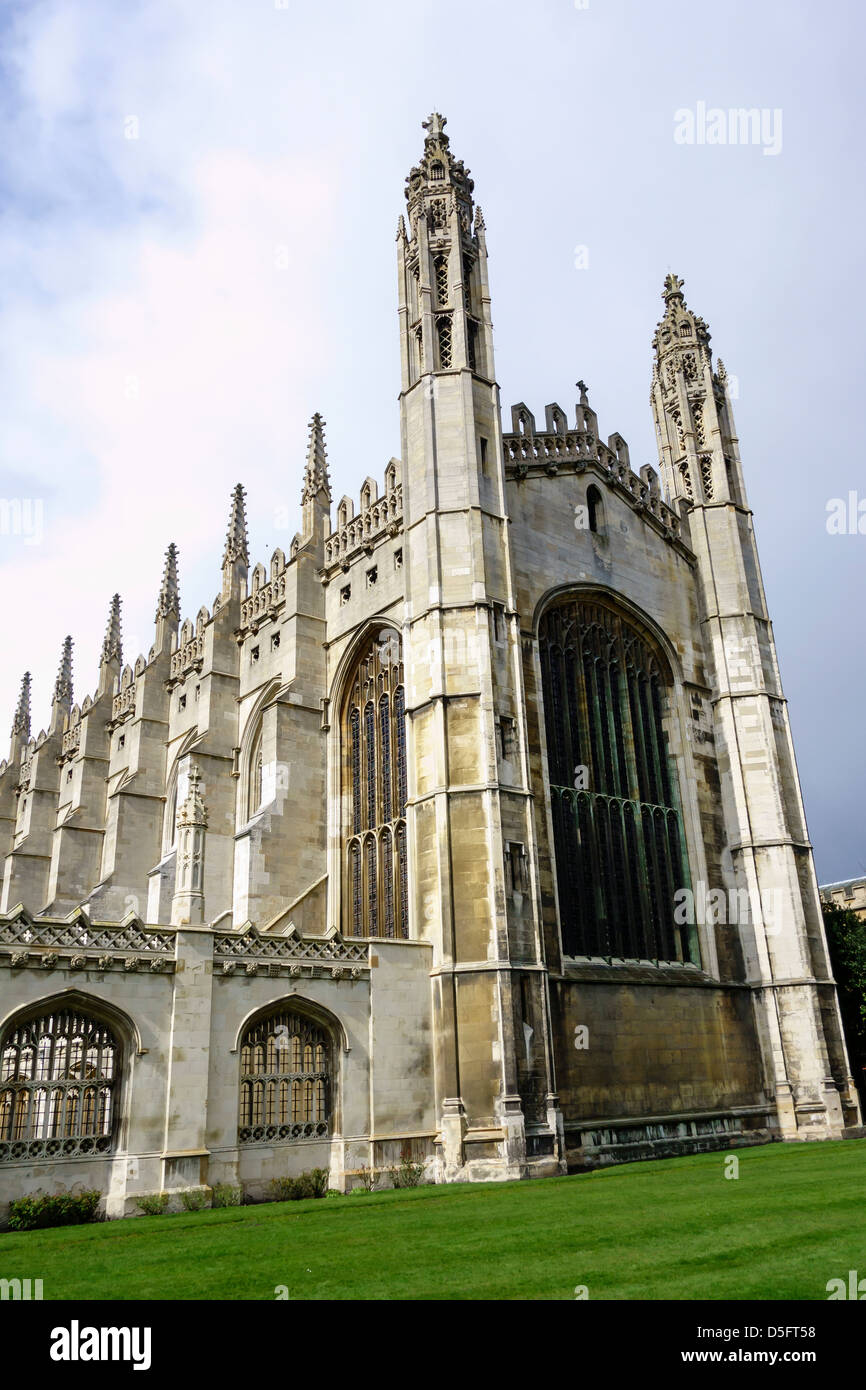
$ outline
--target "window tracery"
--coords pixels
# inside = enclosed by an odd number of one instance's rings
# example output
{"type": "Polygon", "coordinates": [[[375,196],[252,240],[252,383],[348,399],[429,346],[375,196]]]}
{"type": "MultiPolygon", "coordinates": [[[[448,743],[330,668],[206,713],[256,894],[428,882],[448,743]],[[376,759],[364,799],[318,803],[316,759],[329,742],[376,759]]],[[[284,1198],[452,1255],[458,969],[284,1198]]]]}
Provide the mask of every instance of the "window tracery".
{"type": "Polygon", "coordinates": [[[568,598],[549,609],[542,618],[539,636],[560,914],[565,954],[697,962],[697,942],[689,927],[674,923],[675,892],[690,885],[675,769],[667,748],[663,714],[670,679],[664,663],[650,641],[613,608],[599,601],[568,598]]]}
{"type": "Polygon", "coordinates": [[[362,652],[349,684],[342,724],[344,744],[344,824],[346,829],[345,934],[358,937],[379,936],[394,939],[408,939],[408,909],[405,822],[407,784],[404,689],[400,639],[392,629],[384,630],[369,641],[362,652]]]}

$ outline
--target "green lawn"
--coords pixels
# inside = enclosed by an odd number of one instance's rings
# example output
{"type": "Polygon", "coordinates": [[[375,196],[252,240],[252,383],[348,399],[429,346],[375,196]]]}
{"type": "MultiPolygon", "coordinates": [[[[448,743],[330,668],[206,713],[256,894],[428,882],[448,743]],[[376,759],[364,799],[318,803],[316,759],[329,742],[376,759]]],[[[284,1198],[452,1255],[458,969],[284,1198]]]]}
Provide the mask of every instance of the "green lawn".
{"type": "Polygon", "coordinates": [[[46,1231],[0,1234],[0,1278],[43,1278],[45,1299],[273,1299],[276,1286],[286,1285],[291,1299],[573,1299],[576,1285],[587,1285],[590,1299],[826,1299],[826,1282],[857,1268],[866,1276],[866,1140],[771,1146],[739,1151],[739,1179],[724,1178],[725,1153],[629,1165],[585,1175],[521,1183],[458,1185],[136,1219],[46,1231]]]}

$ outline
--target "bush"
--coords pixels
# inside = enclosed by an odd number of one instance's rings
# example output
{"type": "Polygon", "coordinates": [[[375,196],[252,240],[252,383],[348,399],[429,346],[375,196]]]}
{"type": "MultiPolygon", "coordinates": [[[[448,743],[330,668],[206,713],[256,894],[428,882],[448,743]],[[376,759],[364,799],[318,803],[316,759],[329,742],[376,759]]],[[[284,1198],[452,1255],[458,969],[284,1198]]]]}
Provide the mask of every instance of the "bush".
{"type": "Polygon", "coordinates": [[[376,1179],[375,1171],[371,1168],[367,1167],[363,1167],[357,1170],[361,1183],[361,1188],[353,1188],[353,1192],[361,1190],[369,1193],[375,1189],[376,1179]]]}
{"type": "Polygon", "coordinates": [[[192,1189],[181,1191],[180,1198],[183,1207],[186,1211],[193,1212],[197,1212],[205,1209],[208,1203],[207,1192],[200,1188],[196,1189],[192,1189]]]}
{"type": "Polygon", "coordinates": [[[240,1186],[234,1186],[230,1184],[217,1184],[213,1187],[212,1196],[212,1208],[219,1208],[234,1207],[242,1205],[242,1190],[240,1186]]]}
{"type": "Polygon", "coordinates": [[[101,1195],[100,1191],[90,1190],[79,1194],[66,1193],[40,1197],[28,1197],[17,1199],[10,1204],[8,1220],[9,1228],[13,1230],[28,1230],[87,1223],[96,1219],[96,1211],[101,1195]]]}
{"type": "Polygon", "coordinates": [[[273,1179],[270,1185],[272,1200],[279,1201],[300,1200],[314,1198],[322,1198],[327,1195],[329,1175],[328,1170],[319,1168],[301,1174],[294,1178],[282,1177],[273,1179]]]}
{"type": "Polygon", "coordinates": [[[139,1196],[136,1200],[139,1207],[146,1215],[159,1215],[165,1213],[169,1198],[167,1193],[163,1192],[147,1194],[139,1196]]]}
{"type": "Polygon", "coordinates": [[[421,1184],[424,1174],[424,1169],[423,1165],[412,1161],[408,1151],[402,1154],[399,1167],[390,1169],[394,1188],[406,1188],[415,1187],[421,1184]]]}

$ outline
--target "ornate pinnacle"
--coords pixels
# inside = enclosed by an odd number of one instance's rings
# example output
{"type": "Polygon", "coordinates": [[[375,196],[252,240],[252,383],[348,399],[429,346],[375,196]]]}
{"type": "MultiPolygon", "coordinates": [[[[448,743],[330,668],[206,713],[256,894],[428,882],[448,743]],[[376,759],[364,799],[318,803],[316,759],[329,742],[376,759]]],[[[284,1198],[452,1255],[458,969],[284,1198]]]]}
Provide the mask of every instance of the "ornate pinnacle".
{"type": "Polygon", "coordinates": [[[72,636],[66,636],[63,645],[59,670],[55,685],[53,698],[53,702],[66,702],[71,703],[73,694],[72,681],[72,636]]]}
{"type": "Polygon", "coordinates": [[[167,549],[161,586],[159,595],[156,619],[166,618],[173,613],[179,615],[180,610],[177,560],[178,552],[176,544],[171,543],[167,549]]]}
{"type": "Polygon", "coordinates": [[[20,695],[13,722],[12,731],[12,736],[23,734],[27,740],[30,735],[30,711],[31,677],[30,673],[26,672],[22,680],[20,695]]]}
{"type": "Polygon", "coordinates": [[[422,122],[422,127],[428,132],[427,139],[436,139],[446,144],[448,138],[444,133],[444,127],[447,123],[447,119],[435,110],[426,120],[422,122]]]}
{"type": "Polygon", "coordinates": [[[330,503],[331,495],[326,450],[324,442],[324,422],[318,411],[313,417],[310,426],[310,434],[302,495],[302,503],[314,499],[323,491],[330,503]]]}
{"type": "Polygon", "coordinates": [[[474,217],[476,231],[483,231],[486,229],[486,225],[480,205],[476,205],[475,210],[475,219],[474,217]]]}
{"type": "Polygon", "coordinates": [[[587,396],[588,388],[585,382],[582,379],[576,382],[576,386],[580,393],[580,404],[584,405],[588,405],[588,398],[587,396]]]}
{"type": "Polygon", "coordinates": [[[724,385],[727,381],[727,371],[724,363],[722,359],[718,357],[717,362],[717,374],[720,382],[724,385]]]}
{"type": "Polygon", "coordinates": [[[396,240],[407,240],[407,231],[404,216],[401,214],[398,219],[398,223],[396,236],[396,240]]]}
{"type": "Polygon", "coordinates": [[[179,808],[177,814],[177,826],[199,826],[206,827],[208,822],[207,813],[200,790],[201,773],[197,764],[191,762],[189,770],[189,784],[187,796],[179,808]]]}
{"type": "Polygon", "coordinates": [[[682,289],[685,281],[670,272],[665,278],[664,287],[662,297],[667,305],[674,298],[683,301],[682,289]]]}
{"type": "Polygon", "coordinates": [[[115,659],[122,664],[121,621],[121,602],[120,595],[116,593],[112,598],[105,636],[102,648],[101,663],[105,663],[115,659]]]}
{"type": "Polygon", "coordinates": [[[246,565],[249,561],[247,530],[245,511],[245,490],[239,482],[233,491],[229,523],[223,561],[224,565],[240,560],[246,565]]]}

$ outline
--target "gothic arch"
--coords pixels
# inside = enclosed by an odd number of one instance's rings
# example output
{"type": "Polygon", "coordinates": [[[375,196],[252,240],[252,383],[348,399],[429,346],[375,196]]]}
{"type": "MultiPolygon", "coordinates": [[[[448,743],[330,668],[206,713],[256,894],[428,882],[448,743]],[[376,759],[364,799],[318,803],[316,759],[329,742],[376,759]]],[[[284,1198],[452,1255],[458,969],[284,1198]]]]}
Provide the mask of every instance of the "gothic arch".
{"type": "Polygon", "coordinates": [[[61,1160],[80,1156],[106,1157],[125,1149],[134,1058],[143,1052],[139,1030],[129,1015],[99,996],[70,987],[17,1007],[0,1021],[0,1158],[28,1158],[34,1161],[61,1160]]]}
{"type": "Polygon", "coordinates": [[[239,777],[237,820],[238,826],[246,826],[262,808],[263,728],[265,712],[279,692],[280,686],[279,681],[271,681],[256,699],[248,715],[241,740],[239,759],[239,777]]]}
{"type": "Polygon", "coordinates": [[[348,1050],[347,1033],[337,1016],[315,1002],[295,994],[279,997],[250,1012],[239,1026],[233,1051],[237,1057],[238,1133],[239,1143],[277,1143],[301,1140],[327,1140],[340,1132],[340,1056],[348,1050]]]}
{"type": "Polygon", "coordinates": [[[344,655],[331,689],[336,692],[335,753],[336,786],[332,781],[339,811],[337,829],[341,929],[346,937],[409,939],[408,849],[406,818],[408,766],[407,760],[405,696],[400,633],[391,621],[368,622],[344,655]]]}
{"type": "Polygon", "coordinates": [[[670,724],[677,719],[677,679],[666,641],[657,640],[651,620],[613,594],[588,586],[564,586],[544,599],[536,613],[549,809],[558,908],[564,954],[701,963],[696,930],[674,924],[675,892],[690,885],[689,849],[677,765],[669,745],[670,724]]]}

